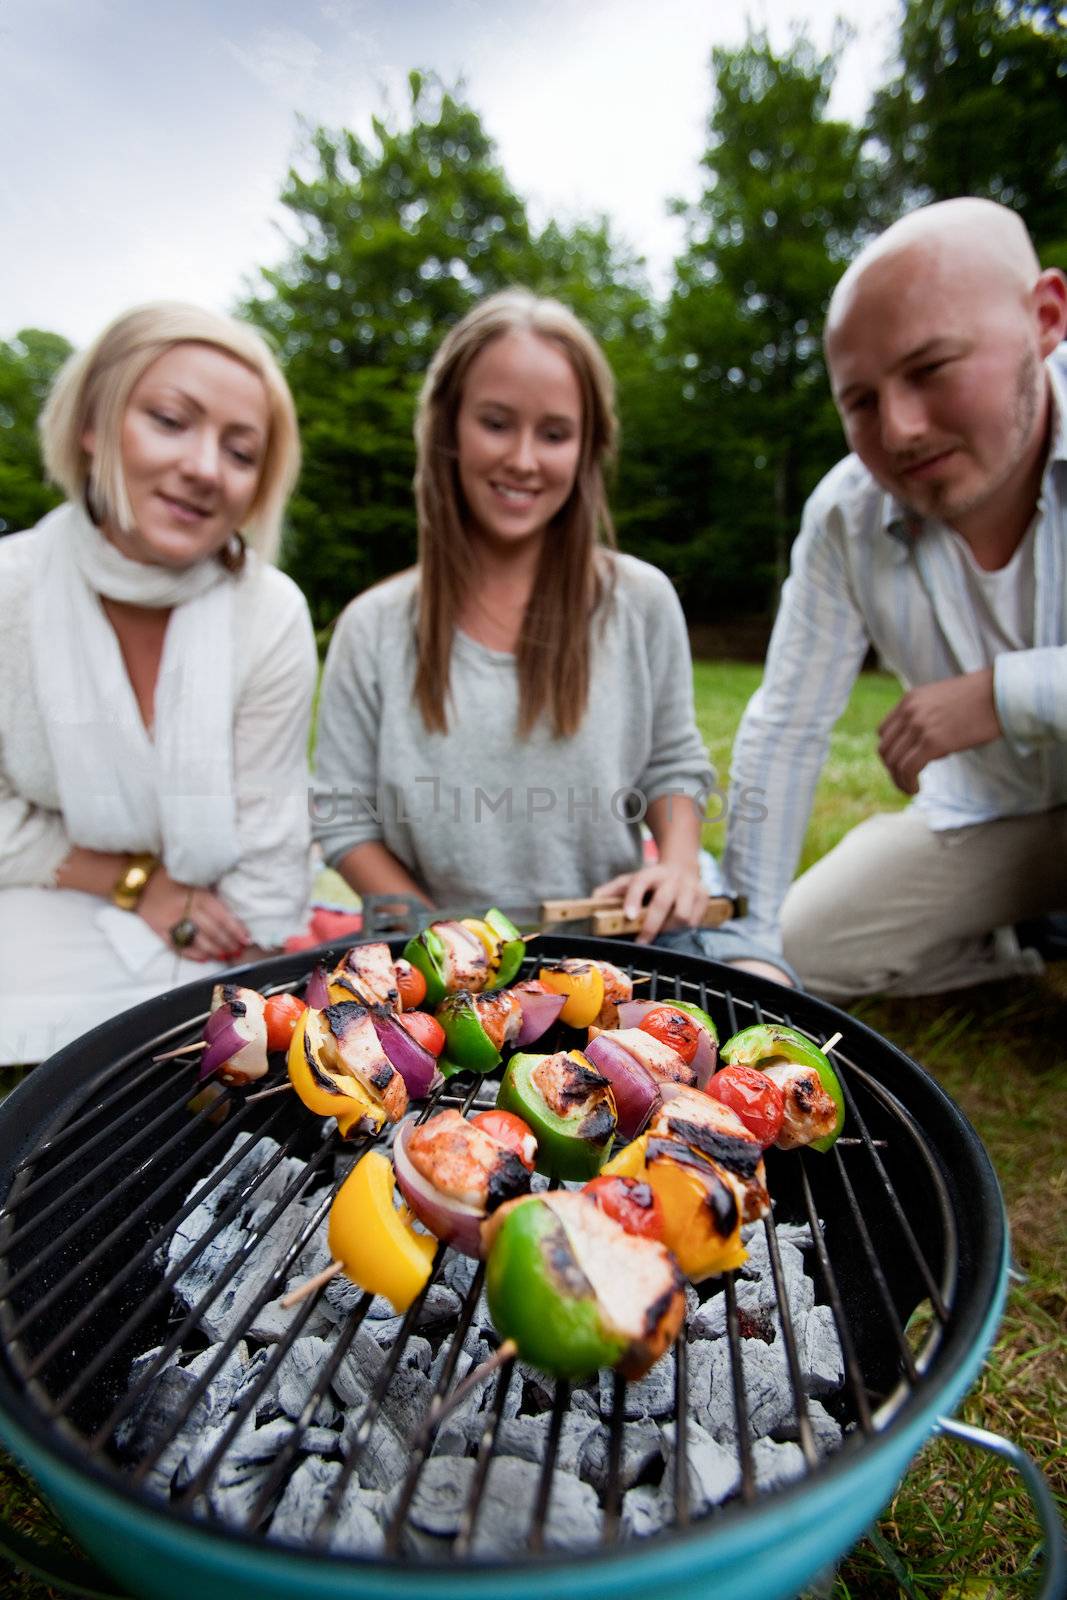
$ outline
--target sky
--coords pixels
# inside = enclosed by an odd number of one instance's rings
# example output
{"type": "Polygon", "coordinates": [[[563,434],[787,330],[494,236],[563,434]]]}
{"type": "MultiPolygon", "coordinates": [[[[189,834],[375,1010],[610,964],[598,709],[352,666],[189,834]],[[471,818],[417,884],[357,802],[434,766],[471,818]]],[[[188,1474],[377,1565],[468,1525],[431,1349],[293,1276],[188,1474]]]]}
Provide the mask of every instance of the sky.
{"type": "MultiPolygon", "coordinates": [[[[284,253],[286,216],[276,200],[289,166],[301,156],[299,119],[368,131],[372,114],[402,118],[411,68],[432,68],[450,85],[461,78],[514,189],[527,200],[533,222],[606,214],[620,237],[645,258],[652,287],[662,294],[683,241],[682,223],[667,212],[670,198],[696,199],[711,100],[710,55],[713,44],[739,45],[748,19],[783,49],[795,22],[803,22],[818,48],[828,49],[842,0],[754,0],[747,12],[709,0],[171,0],[0,0],[0,339],[28,326],[50,328],[81,344],[127,306],[148,299],[179,296],[224,311],[255,281],[257,266],[277,264],[284,253]]],[[[830,114],[858,121],[893,52],[895,0],[862,0],[849,8],[857,29],[842,59],[830,114]]]]}

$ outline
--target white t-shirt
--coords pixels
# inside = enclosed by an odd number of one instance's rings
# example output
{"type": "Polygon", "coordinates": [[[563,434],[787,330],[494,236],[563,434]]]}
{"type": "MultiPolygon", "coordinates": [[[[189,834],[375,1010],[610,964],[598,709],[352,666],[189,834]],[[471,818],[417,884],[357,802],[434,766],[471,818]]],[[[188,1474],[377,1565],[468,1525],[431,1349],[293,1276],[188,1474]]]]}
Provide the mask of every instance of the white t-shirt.
{"type": "Polygon", "coordinates": [[[1007,564],[995,570],[985,570],[978,565],[968,543],[954,530],[948,530],[959,570],[959,591],[964,603],[970,604],[976,626],[992,657],[1005,652],[1031,649],[1034,644],[1035,588],[1035,526],[1033,522],[1007,564]]]}

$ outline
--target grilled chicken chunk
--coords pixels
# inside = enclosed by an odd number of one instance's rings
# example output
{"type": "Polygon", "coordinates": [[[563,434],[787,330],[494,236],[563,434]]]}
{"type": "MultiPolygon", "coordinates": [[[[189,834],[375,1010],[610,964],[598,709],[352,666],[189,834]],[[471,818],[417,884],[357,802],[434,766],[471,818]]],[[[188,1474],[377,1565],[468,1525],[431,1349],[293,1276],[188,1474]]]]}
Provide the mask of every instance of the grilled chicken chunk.
{"type": "Polygon", "coordinates": [[[449,992],[467,990],[473,993],[481,992],[489,981],[490,969],[485,947],[475,934],[456,921],[444,921],[433,924],[433,931],[441,940],[445,953],[443,977],[449,992]]]}
{"type": "Polygon", "coordinates": [[[354,1077],[372,1097],[380,1102],[389,1120],[397,1121],[407,1108],[408,1097],[403,1078],[392,1066],[382,1048],[367,1009],[357,1001],[345,1001],[326,1007],[321,1014],[327,1026],[320,1043],[323,1066],[338,1074],[354,1077]]]}
{"type": "Polygon", "coordinates": [[[782,1128],[776,1143],[776,1147],[786,1150],[806,1145],[833,1132],[837,1125],[838,1109],[830,1095],[826,1092],[815,1068],[781,1060],[760,1069],[782,1090],[785,1106],[782,1128]]]}
{"type": "Polygon", "coordinates": [[[595,1130],[606,1117],[615,1122],[614,1101],[608,1080],[589,1066],[577,1061],[571,1052],[562,1051],[545,1057],[534,1069],[530,1077],[551,1112],[562,1118],[574,1118],[578,1110],[582,1112],[577,1131],[591,1138],[595,1130]]]}
{"type": "Polygon", "coordinates": [[[476,1010],[483,1029],[495,1047],[501,1051],[506,1044],[514,1043],[522,1027],[523,1015],[521,1003],[516,995],[507,989],[498,993],[482,994],[475,997],[476,1010]]]}
{"type": "Polygon", "coordinates": [[[652,1035],[639,1028],[610,1031],[610,1039],[628,1052],[659,1081],[674,1083],[689,1087],[696,1087],[696,1072],[693,1066],[684,1062],[677,1052],[652,1035]]]}
{"type": "Polygon", "coordinates": [[[395,1012],[401,1008],[394,961],[386,943],[372,943],[352,947],[341,960],[328,981],[332,985],[336,985],[367,1005],[383,1005],[395,1012]]]}
{"type": "Polygon", "coordinates": [[[491,1211],[509,1199],[530,1192],[530,1173],[518,1156],[482,1128],[474,1125],[456,1111],[450,1109],[439,1113],[410,1132],[406,1150],[417,1171],[441,1193],[480,1210],[491,1211]]]}
{"type": "Polygon", "coordinates": [[[633,999],[633,984],[631,978],[614,964],[601,959],[597,963],[602,975],[604,984],[604,997],[600,1011],[593,1025],[604,1029],[616,1029],[618,1024],[618,1005],[633,999]]]}

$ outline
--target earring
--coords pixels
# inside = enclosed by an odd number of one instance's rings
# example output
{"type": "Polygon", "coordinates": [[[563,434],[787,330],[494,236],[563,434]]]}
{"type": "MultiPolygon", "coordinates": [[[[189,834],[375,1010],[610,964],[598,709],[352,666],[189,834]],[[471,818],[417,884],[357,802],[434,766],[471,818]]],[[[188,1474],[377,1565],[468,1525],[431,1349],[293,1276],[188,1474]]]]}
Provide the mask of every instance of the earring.
{"type": "Polygon", "coordinates": [[[227,572],[235,576],[243,570],[246,556],[246,542],[243,535],[236,529],[231,535],[226,545],[219,554],[219,560],[227,572]]]}

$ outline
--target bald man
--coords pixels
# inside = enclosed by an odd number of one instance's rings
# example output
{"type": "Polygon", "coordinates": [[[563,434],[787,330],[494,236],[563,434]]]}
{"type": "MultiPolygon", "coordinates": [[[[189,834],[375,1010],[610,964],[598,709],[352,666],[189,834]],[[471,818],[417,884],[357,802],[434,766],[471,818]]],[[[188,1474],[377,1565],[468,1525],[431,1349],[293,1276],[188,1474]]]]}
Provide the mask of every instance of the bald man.
{"type": "Polygon", "coordinates": [[[829,376],[851,454],[826,476],[806,506],[759,690],[746,710],[733,751],[732,783],[763,791],[766,820],[731,817],[723,866],[732,888],[749,896],[750,917],[708,952],[777,976],[795,977],[828,998],[937,992],[1041,968],[1034,951],[1020,950],[1012,925],[1067,906],[1067,345],[1067,282],[1058,270],[1042,271],[1019,216],[987,200],[957,199],[923,208],[903,218],[860,254],[841,279],[830,302],[825,337],[829,376]],[[878,751],[895,784],[914,799],[903,811],[869,817],[792,886],[793,876],[830,735],[871,644],[907,691],[878,729],[878,751]]]}

